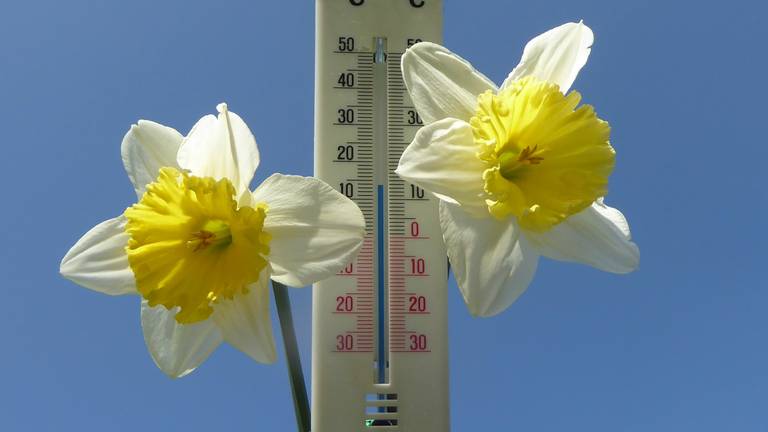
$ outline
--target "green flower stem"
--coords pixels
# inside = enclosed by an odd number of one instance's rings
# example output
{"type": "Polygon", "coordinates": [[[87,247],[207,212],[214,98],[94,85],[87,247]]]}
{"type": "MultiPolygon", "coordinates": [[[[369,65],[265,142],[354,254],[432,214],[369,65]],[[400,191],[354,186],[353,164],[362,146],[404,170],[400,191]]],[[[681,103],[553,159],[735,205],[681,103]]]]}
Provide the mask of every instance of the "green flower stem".
{"type": "Polygon", "coordinates": [[[285,285],[272,281],[274,296],[283,339],[287,362],[298,431],[301,432],[310,432],[310,410],[306,387],[294,328],[288,291],[285,285]]]}

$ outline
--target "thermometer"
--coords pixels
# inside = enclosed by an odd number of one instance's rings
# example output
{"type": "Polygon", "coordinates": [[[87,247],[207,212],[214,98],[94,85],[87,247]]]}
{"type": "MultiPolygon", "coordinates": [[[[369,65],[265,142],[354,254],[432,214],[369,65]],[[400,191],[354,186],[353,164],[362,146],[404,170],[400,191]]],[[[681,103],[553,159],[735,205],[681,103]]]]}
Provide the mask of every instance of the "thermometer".
{"type": "Polygon", "coordinates": [[[392,431],[415,432],[449,431],[449,412],[447,342],[447,263],[438,220],[437,200],[419,188],[400,179],[394,172],[402,153],[422,123],[403,82],[399,61],[407,48],[420,41],[442,42],[442,0],[316,0],[315,147],[315,174],[358,204],[366,218],[366,237],[358,256],[336,275],[313,286],[312,432],[392,431]]]}

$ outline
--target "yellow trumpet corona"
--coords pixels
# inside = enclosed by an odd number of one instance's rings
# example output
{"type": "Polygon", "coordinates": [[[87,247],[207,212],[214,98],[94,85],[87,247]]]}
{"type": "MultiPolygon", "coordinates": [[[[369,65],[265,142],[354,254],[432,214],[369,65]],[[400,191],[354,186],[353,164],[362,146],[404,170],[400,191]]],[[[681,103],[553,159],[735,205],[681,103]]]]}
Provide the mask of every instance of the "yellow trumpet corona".
{"type": "Polygon", "coordinates": [[[266,204],[238,207],[235,197],[235,188],[228,179],[215,180],[209,177],[196,177],[172,168],[161,168],[158,179],[147,186],[146,192],[139,202],[126,210],[126,231],[130,237],[126,250],[130,266],[135,276],[138,291],[148,301],[150,306],[162,305],[169,309],[180,308],[175,318],[177,322],[186,324],[206,320],[213,311],[212,304],[221,299],[231,299],[236,293],[245,291],[247,285],[257,281],[260,273],[268,265],[265,256],[269,254],[270,235],[262,230],[267,210],[266,204]]]}
{"type": "Polygon", "coordinates": [[[491,214],[500,220],[514,215],[525,230],[543,232],[590,206],[595,200],[607,193],[608,178],[614,167],[615,153],[609,142],[610,128],[608,123],[598,118],[590,105],[578,105],[582,96],[574,90],[564,96],[557,85],[529,76],[512,83],[498,93],[487,91],[479,95],[476,113],[470,120],[475,141],[480,149],[477,155],[487,166],[483,174],[484,189],[488,196],[486,201],[491,214]]]}

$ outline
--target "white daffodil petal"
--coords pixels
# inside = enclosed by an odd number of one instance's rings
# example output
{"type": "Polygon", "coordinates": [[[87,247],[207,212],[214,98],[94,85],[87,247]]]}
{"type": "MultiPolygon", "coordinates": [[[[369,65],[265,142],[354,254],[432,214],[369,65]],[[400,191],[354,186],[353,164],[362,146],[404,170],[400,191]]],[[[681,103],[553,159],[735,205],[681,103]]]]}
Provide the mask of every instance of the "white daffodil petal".
{"type": "Polygon", "coordinates": [[[623,233],[627,240],[631,240],[631,234],[628,222],[623,214],[618,209],[607,206],[604,202],[604,196],[596,200],[592,207],[602,215],[611,221],[616,228],[623,233]]]}
{"type": "Polygon", "coordinates": [[[126,172],[134,186],[137,195],[139,199],[144,195],[146,185],[154,181],[157,177],[160,167],[177,167],[176,159],[178,150],[184,137],[174,129],[151,121],[141,120],[137,124],[132,126],[123,139],[121,147],[121,155],[126,172]]]}
{"type": "Polygon", "coordinates": [[[583,263],[608,272],[619,273],[629,273],[639,266],[639,248],[632,242],[627,221],[619,210],[604,205],[601,198],[590,207],[570,217],[550,230],[543,233],[525,232],[531,244],[543,255],[557,260],[583,263]]]}
{"type": "Polygon", "coordinates": [[[323,182],[315,178],[274,174],[267,179],[253,192],[254,202],[265,202],[268,207],[264,227],[265,232],[271,235],[269,260],[273,270],[272,279],[289,286],[300,287],[330,277],[350,261],[362,243],[365,229],[364,217],[356,204],[323,182]]]}
{"type": "Polygon", "coordinates": [[[125,232],[126,219],[122,215],[98,224],[86,233],[67,253],[62,260],[60,266],[60,272],[63,276],[84,287],[110,295],[137,294],[134,275],[130,267],[125,250],[129,237],[125,232]]]}
{"type": "Polygon", "coordinates": [[[594,40],[593,33],[589,27],[580,22],[578,23],[567,23],[552,29],[534,38],[526,44],[520,63],[509,75],[502,85],[502,89],[515,80],[531,75],[539,79],[560,85],[561,92],[566,93],[573,83],[579,71],[586,63],[594,40]]]}
{"type": "Polygon", "coordinates": [[[477,215],[488,214],[484,198],[482,174],[486,167],[476,155],[479,149],[475,144],[471,126],[464,121],[446,117],[421,128],[417,133],[413,141],[406,149],[401,157],[396,173],[403,179],[435,194],[442,199],[462,206],[468,211],[477,215]]]}
{"type": "Polygon", "coordinates": [[[191,372],[205,360],[221,343],[223,339],[218,329],[211,319],[192,324],[180,324],[175,321],[176,310],[169,310],[162,306],[150,307],[145,299],[141,306],[141,321],[145,342],[153,360],[164,373],[173,378],[179,378],[191,372]]]}
{"type": "Polygon", "coordinates": [[[227,178],[231,181],[237,190],[238,194],[248,189],[250,182],[259,163],[259,153],[255,139],[245,122],[236,114],[227,110],[226,104],[220,104],[217,108],[219,112],[218,117],[208,115],[199,120],[182,143],[178,153],[178,163],[181,168],[190,170],[193,175],[201,177],[212,177],[216,179],[227,178]]]}
{"type": "Polygon", "coordinates": [[[238,294],[231,300],[222,300],[214,305],[213,319],[223,335],[224,340],[256,361],[262,363],[273,363],[276,359],[275,344],[272,331],[269,303],[270,296],[269,287],[269,273],[264,269],[259,281],[248,286],[248,292],[244,294],[238,294]]]}
{"type": "Polygon", "coordinates": [[[417,111],[426,124],[430,123],[442,118],[451,117],[467,121],[475,114],[478,95],[488,90],[496,91],[497,87],[493,82],[472,67],[470,63],[442,46],[427,42],[420,42],[408,49],[402,57],[401,64],[404,80],[417,111]]]}
{"type": "Polygon", "coordinates": [[[491,217],[475,218],[456,205],[440,202],[440,222],[452,269],[469,311],[476,316],[491,316],[499,313],[508,307],[526,290],[534,275],[538,261],[538,255],[528,244],[514,220],[499,221],[491,217]]]}

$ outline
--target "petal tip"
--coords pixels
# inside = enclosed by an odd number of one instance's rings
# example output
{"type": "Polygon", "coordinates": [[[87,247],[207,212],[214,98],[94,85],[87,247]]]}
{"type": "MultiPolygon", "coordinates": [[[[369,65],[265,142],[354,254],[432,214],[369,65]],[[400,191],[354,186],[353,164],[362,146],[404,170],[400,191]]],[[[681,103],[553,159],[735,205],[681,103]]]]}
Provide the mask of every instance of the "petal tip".
{"type": "Polygon", "coordinates": [[[626,274],[631,273],[635,271],[639,268],[640,260],[640,254],[639,247],[635,243],[631,243],[631,255],[628,260],[625,267],[621,269],[621,271],[615,273],[626,274]]]}
{"type": "Polygon", "coordinates": [[[64,262],[63,258],[61,262],[60,261],[59,272],[60,276],[64,277],[66,279],[71,280],[71,274],[70,270],[67,268],[67,263],[64,262]]]}
{"type": "Polygon", "coordinates": [[[522,292],[521,292],[510,301],[505,301],[501,302],[495,301],[485,305],[473,304],[467,303],[467,306],[472,316],[476,318],[490,318],[500,314],[511,306],[515,302],[516,302],[522,292]]]}
{"type": "Polygon", "coordinates": [[[166,371],[161,369],[161,370],[166,377],[172,380],[176,380],[182,378],[186,376],[194,370],[195,369],[186,370],[179,373],[176,373],[172,371],[166,371]]]}
{"type": "Polygon", "coordinates": [[[76,272],[75,266],[70,258],[69,252],[61,261],[59,267],[59,273],[62,277],[75,283],[78,283],[75,276],[76,272]]]}
{"type": "Polygon", "coordinates": [[[154,363],[159,370],[169,379],[174,380],[182,378],[188,375],[198,368],[194,367],[189,368],[181,369],[177,367],[167,367],[170,365],[162,365],[160,361],[155,358],[155,354],[150,352],[150,355],[154,363]]]}
{"type": "Polygon", "coordinates": [[[262,363],[265,364],[273,364],[276,362],[277,358],[276,351],[273,346],[273,348],[263,359],[262,363]]]}

